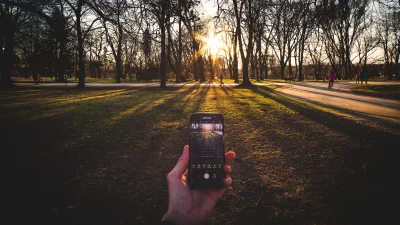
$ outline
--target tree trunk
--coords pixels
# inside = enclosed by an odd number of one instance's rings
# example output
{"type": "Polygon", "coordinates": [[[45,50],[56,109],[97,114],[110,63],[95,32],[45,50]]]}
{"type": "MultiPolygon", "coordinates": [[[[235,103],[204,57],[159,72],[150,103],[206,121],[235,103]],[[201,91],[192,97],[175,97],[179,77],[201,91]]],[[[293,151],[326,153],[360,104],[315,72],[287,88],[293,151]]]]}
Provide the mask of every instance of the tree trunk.
{"type": "Polygon", "coordinates": [[[351,71],[351,65],[350,46],[346,45],[346,54],[345,71],[345,75],[344,79],[347,79],[345,80],[352,78],[350,77],[351,71]]]}
{"type": "Polygon", "coordinates": [[[280,69],[281,79],[284,79],[285,75],[285,67],[286,65],[284,61],[283,56],[280,61],[280,69]]]}
{"type": "Polygon", "coordinates": [[[13,86],[11,78],[11,73],[13,68],[14,62],[14,56],[15,34],[15,26],[10,19],[11,18],[7,18],[4,25],[5,29],[5,30],[1,31],[5,33],[4,42],[4,52],[1,61],[2,65],[0,67],[1,77],[0,86],[6,87],[10,87],[13,86]]]}
{"type": "Polygon", "coordinates": [[[395,70],[396,80],[400,80],[400,70],[399,66],[400,50],[400,39],[398,39],[397,44],[397,54],[395,58],[395,70]]]}
{"type": "MultiPolygon", "coordinates": [[[[182,24],[181,17],[179,17],[178,32],[178,57],[176,69],[177,70],[176,79],[176,83],[180,83],[180,78],[182,71],[181,72],[182,65],[181,67],[182,61],[182,24]]],[[[179,3],[180,5],[180,0],[179,3]]]]}
{"type": "Polygon", "coordinates": [[[84,52],[84,48],[83,44],[84,44],[83,36],[81,28],[81,5],[79,5],[78,8],[78,13],[76,13],[76,23],[77,29],[78,49],[78,74],[79,82],[77,86],[79,88],[84,88],[85,86],[85,69],[84,52]]]}
{"type": "Polygon", "coordinates": [[[288,63],[289,75],[292,76],[293,74],[291,60],[291,55],[292,49],[290,47],[290,42],[288,45],[288,63]]]}
{"type": "Polygon", "coordinates": [[[259,78],[260,80],[264,80],[263,73],[263,62],[262,58],[263,59],[262,55],[261,42],[262,35],[259,35],[258,44],[258,56],[259,54],[258,58],[259,62],[258,61],[259,69],[259,78]]]}
{"type": "Polygon", "coordinates": [[[122,36],[123,38],[122,31],[123,33],[122,27],[119,23],[118,25],[119,33],[118,44],[116,58],[116,83],[121,83],[122,73],[122,36]]]}
{"type": "Polygon", "coordinates": [[[229,57],[227,65],[228,65],[229,75],[230,79],[233,79],[234,78],[233,73],[233,59],[231,54],[229,52],[229,57]]]}
{"type": "Polygon", "coordinates": [[[268,77],[268,45],[266,45],[265,53],[264,58],[265,75],[265,79],[269,78],[268,77]]]}
{"type": "Polygon", "coordinates": [[[121,83],[122,71],[122,64],[121,55],[118,55],[116,61],[116,83],[121,83]]]}
{"type": "Polygon", "coordinates": [[[214,66],[213,59],[211,54],[208,55],[208,56],[210,75],[211,80],[212,82],[215,78],[214,66]]]}
{"type": "MultiPolygon", "coordinates": [[[[250,60],[251,58],[250,62],[251,60],[251,76],[253,76],[254,78],[256,71],[256,60],[257,62],[256,53],[255,55],[252,51],[251,55],[250,60]]],[[[258,80],[258,73],[257,71],[256,77],[258,80]]]]}
{"type": "MultiPolygon", "coordinates": [[[[58,79],[60,79],[64,80],[65,64],[65,59],[64,61],[65,55],[64,57],[65,45],[65,40],[60,40],[59,55],[57,61],[57,69],[58,79]]],[[[61,38],[64,39],[64,37],[61,38]]]]}
{"type": "Polygon", "coordinates": [[[237,31],[235,34],[233,50],[233,71],[234,83],[239,83],[238,68],[238,61],[237,50],[238,38],[237,31]]]}
{"type": "Polygon", "coordinates": [[[247,59],[243,59],[242,61],[243,67],[242,65],[243,80],[242,84],[247,85],[251,85],[251,83],[249,79],[248,71],[249,63],[249,56],[247,59]]]}
{"type": "Polygon", "coordinates": [[[160,24],[161,40],[161,52],[160,71],[160,77],[161,81],[160,86],[162,88],[166,88],[166,65],[167,67],[166,59],[167,61],[166,54],[166,37],[165,18],[165,14],[166,8],[165,10],[165,5],[167,4],[163,3],[162,11],[160,20],[160,24]]]}
{"type": "Polygon", "coordinates": [[[298,70],[301,75],[301,79],[304,80],[303,71],[304,52],[305,38],[305,34],[303,33],[304,35],[301,40],[299,44],[300,44],[299,51],[299,62],[298,66],[299,70],[298,70]]]}

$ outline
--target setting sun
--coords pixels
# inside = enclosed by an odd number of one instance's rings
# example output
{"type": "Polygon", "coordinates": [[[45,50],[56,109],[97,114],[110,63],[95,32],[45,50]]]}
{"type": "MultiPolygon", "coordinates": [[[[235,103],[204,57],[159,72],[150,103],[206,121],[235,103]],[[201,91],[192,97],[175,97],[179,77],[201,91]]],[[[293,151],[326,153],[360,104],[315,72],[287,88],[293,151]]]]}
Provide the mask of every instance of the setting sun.
{"type": "Polygon", "coordinates": [[[206,44],[205,49],[211,53],[213,55],[217,55],[219,52],[221,45],[221,43],[217,36],[216,36],[210,31],[208,35],[205,39],[206,44]]]}

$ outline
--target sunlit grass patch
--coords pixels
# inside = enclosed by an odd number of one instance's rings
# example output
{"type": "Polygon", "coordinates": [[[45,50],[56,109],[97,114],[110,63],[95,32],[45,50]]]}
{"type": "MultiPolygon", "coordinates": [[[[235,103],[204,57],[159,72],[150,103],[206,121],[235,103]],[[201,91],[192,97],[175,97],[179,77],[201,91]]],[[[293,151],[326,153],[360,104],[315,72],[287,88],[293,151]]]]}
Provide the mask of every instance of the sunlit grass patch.
{"type": "Polygon", "coordinates": [[[107,120],[108,122],[108,124],[114,124],[118,122],[122,119],[126,117],[131,116],[137,111],[149,104],[149,101],[145,101],[147,102],[139,103],[138,105],[134,105],[134,106],[124,111],[123,111],[107,120]]]}
{"type": "Polygon", "coordinates": [[[20,90],[15,92],[18,93],[24,93],[33,92],[37,92],[41,90],[37,89],[29,89],[27,90],[20,90]]]}
{"type": "Polygon", "coordinates": [[[44,110],[32,115],[27,116],[29,115],[24,114],[24,117],[29,117],[26,119],[31,120],[35,120],[46,119],[52,117],[54,117],[61,114],[65,114],[69,112],[74,109],[75,109],[75,106],[68,106],[66,107],[59,107],[51,109],[44,110]]]}

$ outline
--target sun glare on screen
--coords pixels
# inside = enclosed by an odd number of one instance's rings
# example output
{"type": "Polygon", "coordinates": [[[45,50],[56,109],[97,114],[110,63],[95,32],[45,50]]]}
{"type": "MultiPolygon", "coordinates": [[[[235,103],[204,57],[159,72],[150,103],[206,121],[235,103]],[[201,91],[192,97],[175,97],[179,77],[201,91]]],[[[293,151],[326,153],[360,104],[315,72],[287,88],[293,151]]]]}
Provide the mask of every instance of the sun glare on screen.
{"type": "Polygon", "coordinates": [[[202,131],[205,132],[210,132],[212,128],[212,124],[202,124],[202,131]]]}

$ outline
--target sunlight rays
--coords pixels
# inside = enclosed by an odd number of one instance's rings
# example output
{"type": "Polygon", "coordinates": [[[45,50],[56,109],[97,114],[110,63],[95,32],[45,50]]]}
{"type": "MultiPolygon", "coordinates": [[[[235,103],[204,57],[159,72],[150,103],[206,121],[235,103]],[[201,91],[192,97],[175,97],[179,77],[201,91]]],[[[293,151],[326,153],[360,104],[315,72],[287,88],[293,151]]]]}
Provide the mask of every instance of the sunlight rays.
{"type": "Polygon", "coordinates": [[[218,56],[218,55],[221,50],[222,44],[218,35],[214,35],[214,33],[210,30],[209,29],[208,36],[204,38],[205,44],[205,51],[208,51],[208,53],[215,57],[218,56]]]}

